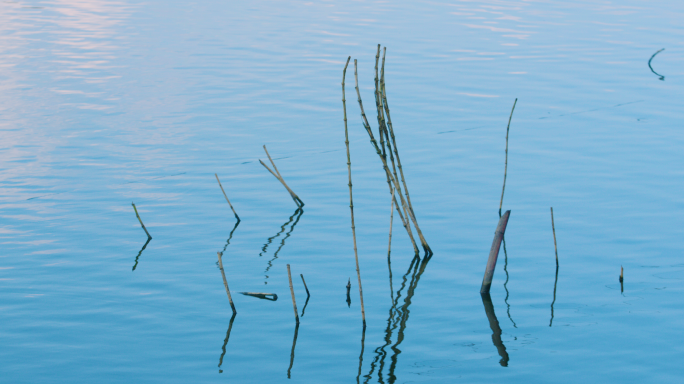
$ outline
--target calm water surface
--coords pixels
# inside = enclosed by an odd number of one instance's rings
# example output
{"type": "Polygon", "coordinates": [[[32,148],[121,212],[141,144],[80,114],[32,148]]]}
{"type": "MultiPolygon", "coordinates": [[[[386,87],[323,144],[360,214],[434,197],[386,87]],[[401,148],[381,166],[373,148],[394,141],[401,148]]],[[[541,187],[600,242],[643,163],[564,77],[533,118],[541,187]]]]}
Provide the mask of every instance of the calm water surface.
{"type": "Polygon", "coordinates": [[[684,295],[683,212],[684,3],[676,1],[558,1],[348,2],[27,0],[0,2],[0,373],[5,383],[224,382],[523,382],[677,382],[682,380],[684,295]],[[371,122],[374,56],[378,42],[387,46],[386,82],[394,126],[415,211],[434,257],[415,261],[408,237],[395,217],[390,272],[387,258],[390,200],[381,166],[364,132],[350,79],[347,91],[357,236],[368,326],[363,333],[350,226],[340,82],[345,58],[359,59],[359,83],[371,122]],[[510,131],[508,178],[503,207],[512,211],[489,302],[482,302],[479,289],[498,214],[503,173],[506,123],[515,97],[518,101],[510,131]],[[265,143],[287,182],[306,204],[299,213],[286,191],[259,163],[265,143]],[[223,262],[239,315],[232,320],[215,252],[224,251],[223,262]],[[286,265],[291,265],[302,324],[295,330],[286,265]],[[242,220],[238,227],[213,175],[217,173],[242,220]],[[549,209],[553,205],[560,266],[557,279],[549,209]],[[134,201],[153,239],[148,244],[130,203],[134,201]],[[240,295],[241,291],[277,293],[277,302],[240,295]],[[304,308],[306,294],[298,274],[304,274],[312,296],[304,308]],[[351,278],[351,305],[346,302],[346,283],[351,278]],[[621,265],[625,270],[624,293],[618,280],[621,265]]]}

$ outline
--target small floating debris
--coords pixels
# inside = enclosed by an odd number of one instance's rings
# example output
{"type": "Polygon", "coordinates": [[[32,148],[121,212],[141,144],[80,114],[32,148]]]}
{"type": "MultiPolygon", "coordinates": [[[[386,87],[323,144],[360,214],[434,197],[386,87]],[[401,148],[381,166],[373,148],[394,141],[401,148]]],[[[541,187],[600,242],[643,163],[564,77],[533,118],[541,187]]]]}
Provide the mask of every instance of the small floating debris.
{"type": "Polygon", "coordinates": [[[238,292],[241,294],[248,296],[256,297],[256,298],[269,300],[272,301],[276,301],[278,298],[277,294],[273,293],[268,293],[248,292],[238,292]]]}

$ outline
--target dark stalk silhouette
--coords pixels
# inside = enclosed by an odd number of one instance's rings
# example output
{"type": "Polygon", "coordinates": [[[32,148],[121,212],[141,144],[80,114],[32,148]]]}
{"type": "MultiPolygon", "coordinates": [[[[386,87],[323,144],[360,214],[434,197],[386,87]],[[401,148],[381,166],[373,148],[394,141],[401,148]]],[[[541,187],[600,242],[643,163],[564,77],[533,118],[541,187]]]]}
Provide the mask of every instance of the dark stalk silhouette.
{"type": "Polygon", "coordinates": [[[133,268],[132,266],[132,271],[134,271],[137,267],[139,258],[144,250],[151,240],[153,238],[149,237],[148,238],[146,242],[141,249],[137,255],[135,259],[135,262],[133,268]]]}
{"type": "Polygon", "coordinates": [[[228,327],[222,348],[222,352],[218,366],[219,370],[219,373],[223,373],[223,371],[221,368],[225,354],[226,354],[226,347],[229,340],[230,335],[234,320],[236,316],[236,313],[234,313],[231,318],[229,323],[229,327],[228,327]]]}
{"type": "Polygon", "coordinates": [[[495,314],[491,298],[488,292],[481,294],[482,299],[488,321],[493,333],[492,334],[492,340],[501,358],[500,362],[499,362],[502,367],[508,367],[509,357],[501,338],[502,332],[497,318],[495,314]]]}
{"type": "MultiPolygon", "coordinates": [[[[267,242],[262,249],[262,253],[258,256],[262,256],[263,252],[265,252],[268,246],[274,238],[278,237],[285,229],[290,222],[294,221],[288,232],[286,234],[281,241],[279,248],[275,251],[271,260],[269,260],[267,267],[263,273],[267,273],[273,265],[273,263],[278,257],[278,255],[282,248],[284,247],[286,239],[290,237],[295,227],[299,221],[304,212],[302,207],[298,207],[293,214],[285,224],[281,227],[281,231],[274,236],[269,238],[267,242]]],[[[265,284],[267,284],[268,275],[265,275],[265,284]]]]}
{"type": "Polygon", "coordinates": [[[653,73],[659,77],[659,80],[664,81],[664,76],[659,74],[652,68],[651,63],[653,59],[656,55],[666,49],[664,48],[662,48],[654,53],[651,57],[648,62],[648,65],[650,69],[652,72],[653,73]]]}
{"type": "Polygon", "coordinates": [[[290,363],[287,372],[288,379],[292,378],[291,377],[291,372],[293,365],[295,354],[295,348],[298,334],[299,322],[296,323],[296,324],[294,333],[290,359],[290,363]]]}
{"type": "Polygon", "coordinates": [[[552,206],[550,209],[551,215],[553,235],[554,239],[554,243],[556,263],[556,268],[554,288],[553,295],[553,300],[551,304],[551,317],[549,327],[551,327],[553,322],[554,314],[554,306],[556,299],[556,292],[558,275],[559,269],[559,265],[557,249],[557,245],[555,231],[554,217],[553,212],[552,206]]]}
{"type": "Polygon", "coordinates": [[[506,274],[506,280],[504,283],[504,288],[506,292],[506,295],[505,302],[507,306],[507,314],[514,327],[517,328],[516,324],[512,318],[510,312],[510,305],[508,302],[509,296],[509,292],[507,288],[507,286],[509,279],[509,274],[507,269],[508,261],[506,248],[505,237],[505,235],[502,240],[503,240],[503,247],[505,258],[504,270],[506,274]]]}

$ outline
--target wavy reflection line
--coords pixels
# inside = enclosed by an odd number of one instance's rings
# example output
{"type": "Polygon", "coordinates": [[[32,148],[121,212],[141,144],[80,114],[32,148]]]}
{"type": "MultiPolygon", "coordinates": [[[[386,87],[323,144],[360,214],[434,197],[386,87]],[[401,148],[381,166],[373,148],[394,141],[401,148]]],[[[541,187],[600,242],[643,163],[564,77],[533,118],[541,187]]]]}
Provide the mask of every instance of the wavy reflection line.
{"type": "Polygon", "coordinates": [[[489,293],[483,293],[481,296],[489,324],[492,331],[492,340],[501,358],[500,362],[499,362],[502,367],[508,367],[509,356],[503,343],[501,338],[502,332],[497,318],[495,314],[493,304],[489,293]]]}
{"type": "Polygon", "coordinates": [[[387,327],[385,333],[385,344],[375,350],[376,356],[371,364],[371,371],[365,376],[367,384],[372,377],[372,374],[375,368],[378,367],[378,378],[380,383],[383,383],[383,374],[384,368],[388,354],[386,350],[387,346],[390,346],[393,332],[397,329],[397,335],[395,343],[390,347],[392,354],[390,357],[391,362],[388,370],[388,383],[395,383],[397,379],[395,372],[398,362],[398,356],[402,352],[399,348],[405,337],[405,332],[410,313],[409,308],[421,277],[424,272],[431,257],[426,257],[421,260],[419,257],[414,257],[407,272],[403,277],[403,282],[395,298],[394,304],[390,310],[387,327]],[[405,287],[408,274],[412,274],[404,302],[399,308],[398,306],[401,292],[405,287]]]}
{"type": "Polygon", "coordinates": [[[298,335],[298,333],[299,323],[296,323],[293,340],[291,352],[291,356],[290,363],[287,373],[288,380],[289,379],[291,378],[291,368],[292,370],[295,354],[295,348],[298,335]]]}
{"type": "MultiPolygon", "coordinates": [[[[277,234],[269,239],[263,248],[264,252],[267,246],[273,239],[281,234],[290,222],[294,221],[290,229],[283,238],[279,247],[274,253],[273,258],[269,260],[268,265],[264,272],[266,274],[270,269],[273,265],[273,262],[278,258],[278,254],[285,244],[285,239],[289,238],[295,227],[299,221],[304,212],[302,207],[298,207],[293,214],[285,224],[281,227],[281,231],[277,234]]],[[[270,277],[265,274],[265,278],[266,280],[270,277]]],[[[267,280],[263,283],[267,284],[267,280]]],[[[260,256],[264,253],[262,252],[260,256]]]]}
{"type": "MultiPolygon", "coordinates": [[[[414,256],[407,271],[402,278],[402,283],[389,310],[389,315],[385,332],[385,344],[375,349],[374,351],[376,355],[370,366],[370,370],[368,374],[364,376],[366,384],[371,378],[379,362],[380,366],[378,372],[379,382],[382,382],[382,373],[384,366],[384,359],[386,356],[385,348],[391,344],[391,335],[397,325],[393,322],[395,313],[401,293],[406,286],[408,276],[412,270],[415,276],[416,269],[414,269],[414,265],[417,266],[416,261],[420,260],[418,256],[414,256]]],[[[413,275],[411,279],[413,281],[413,275]]]]}
{"type": "Polygon", "coordinates": [[[551,315],[549,327],[551,328],[554,317],[554,306],[556,299],[556,293],[557,283],[559,268],[558,263],[556,266],[556,270],[554,287],[553,296],[553,300],[551,304],[551,315]]]}
{"type": "Polygon", "coordinates": [[[135,259],[135,262],[133,268],[132,266],[132,271],[136,271],[134,270],[136,269],[138,264],[139,258],[146,247],[152,239],[153,238],[149,237],[148,238],[146,242],[141,249],[135,259]]]}
{"type": "Polygon", "coordinates": [[[219,373],[223,373],[223,371],[221,368],[225,354],[226,354],[226,348],[230,335],[235,317],[236,317],[236,313],[233,313],[232,317],[231,317],[224,341],[222,348],[222,354],[221,354],[218,366],[219,369],[219,373]]]}
{"type": "Polygon", "coordinates": [[[505,302],[507,306],[507,314],[514,327],[517,328],[516,324],[512,318],[510,312],[510,305],[508,301],[509,297],[509,292],[507,288],[507,286],[509,279],[509,274],[507,270],[507,266],[508,262],[507,253],[506,249],[505,236],[502,238],[503,242],[503,247],[505,258],[504,270],[506,275],[506,279],[503,285],[506,292],[505,302]]]}
{"type": "MultiPolygon", "coordinates": [[[[230,243],[231,240],[233,236],[233,234],[240,223],[240,220],[238,220],[235,224],[229,235],[229,237],[221,252],[222,256],[223,254],[227,248],[227,247],[230,243]]],[[[218,265],[218,262],[217,263],[218,265]]]]}

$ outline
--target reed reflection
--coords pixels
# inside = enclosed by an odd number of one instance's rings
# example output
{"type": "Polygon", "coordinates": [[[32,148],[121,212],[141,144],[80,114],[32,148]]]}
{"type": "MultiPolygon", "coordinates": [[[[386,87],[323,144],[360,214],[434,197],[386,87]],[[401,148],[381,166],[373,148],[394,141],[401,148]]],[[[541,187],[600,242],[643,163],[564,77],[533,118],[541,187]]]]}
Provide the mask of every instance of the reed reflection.
{"type": "MultiPolygon", "coordinates": [[[[240,220],[238,220],[235,224],[229,235],[229,237],[221,252],[221,254],[223,254],[227,248],[228,244],[229,245],[235,231],[239,225],[240,224],[240,220]]],[[[218,265],[218,262],[217,263],[218,265]]]]}
{"type": "Polygon", "coordinates": [[[502,332],[497,318],[495,314],[493,304],[490,295],[487,293],[481,294],[481,295],[486,314],[491,328],[493,333],[492,338],[493,343],[497,350],[501,358],[500,362],[499,362],[501,366],[506,367],[508,366],[509,356],[503,343],[501,338],[502,332]]]}
{"type": "Polygon", "coordinates": [[[295,348],[298,335],[298,333],[299,323],[296,323],[293,340],[291,354],[290,364],[287,371],[287,376],[289,380],[291,377],[291,368],[292,370],[295,354],[295,348]]]}
{"type": "Polygon", "coordinates": [[[397,379],[395,372],[398,362],[398,356],[403,352],[399,348],[405,337],[405,332],[410,313],[409,308],[421,277],[424,272],[431,257],[426,257],[422,259],[416,256],[412,260],[407,271],[403,276],[401,286],[394,297],[393,304],[389,312],[383,345],[375,349],[375,356],[371,364],[369,373],[364,376],[365,380],[364,383],[368,383],[377,367],[378,379],[380,383],[384,383],[383,374],[388,354],[387,347],[390,347],[391,353],[389,365],[387,383],[395,383],[397,379]],[[408,288],[402,304],[400,306],[400,300],[403,291],[407,286],[408,281],[408,288]],[[392,345],[392,336],[396,330],[396,340],[392,345]]]}
{"type": "MultiPolygon", "coordinates": [[[[269,238],[262,249],[262,251],[259,255],[260,257],[266,252],[268,247],[272,242],[276,238],[280,236],[285,230],[290,223],[293,223],[289,230],[286,234],[281,241],[279,248],[275,251],[272,259],[268,261],[268,265],[264,272],[266,274],[270,270],[273,265],[273,262],[278,258],[278,254],[285,244],[285,240],[290,236],[300,219],[304,212],[302,207],[298,207],[295,211],[292,216],[289,217],[288,221],[283,224],[280,231],[275,235],[269,238]]],[[[267,284],[268,275],[265,275],[265,280],[264,284],[267,284]]]]}
{"type": "Polygon", "coordinates": [[[512,318],[510,312],[510,305],[508,301],[509,296],[509,292],[507,288],[507,284],[509,280],[509,274],[507,269],[508,261],[506,248],[505,237],[505,235],[502,240],[503,240],[503,247],[505,258],[504,270],[506,275],[506,279],[503,286],[506,292],[505,302],[507,306],[507,314],[514,327],[517,328],[516,324],[512,318]]]}
{"type": "Polygon", "coordinates": [[[149,237],[148,238],[146,242],[141,249],[137,255],[135,259],[135,262],[133,268],[132,266],[132,271],[136,271],[134,270],[136,269],[138,264],[139,258],[146,247],[152,239],[153,238],[149,237]]]}
{"type": "Polygon", "coordinates": [[[219,373],[223,373],[223,371],[221,368],[226,351],[226,346],[228,342],[232,328],[234,320],[236,316],[236,313],[234,313],[231,318],[229,323],[229,327],[228,327],[222,348],[222,352],[220,358],[218,366],[219,370],[219,373]]]}
{"type": "Polygon", "coordinates": [[[553,300],[551,304],[551,315],[549,327],[551,327],[554,317],[554,306],[556,299],[556,292],[558,276],[559,268],[558,263],[556,266],[555,280],[553,294],[553,300]]]}

